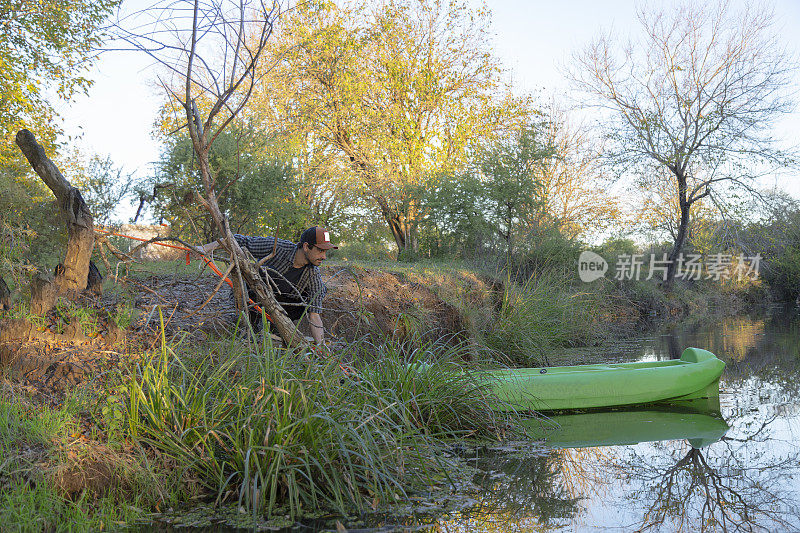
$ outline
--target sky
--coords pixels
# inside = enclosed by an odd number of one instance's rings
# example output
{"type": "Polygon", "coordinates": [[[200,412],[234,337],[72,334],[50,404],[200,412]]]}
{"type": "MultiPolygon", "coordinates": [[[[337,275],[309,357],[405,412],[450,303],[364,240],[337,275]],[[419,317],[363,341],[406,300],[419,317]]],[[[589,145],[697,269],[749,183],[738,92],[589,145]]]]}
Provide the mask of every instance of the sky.
{"type": "MultiPolygon", "coordinates": [[[[569,93],[569,87],[559,67],[566,63],[574,51],[584,46],[602,30],[611,29],[623,33],[636,27],[635,8],[637,3],[632,0],[490,0],[486,3],[492,13],[492,27],[495,53],[506,68],[517,91],[537,94],[548,101],[569,93]]],[[[88,154],[109,155],[116,164],[139,176],[148,175],[159,156],[159,149],[151,134],[156,116],[158,103],[163,100],[163,90],[155,84],[155,70],[145,56],[131,52],[112,52],[104,55],[89,75],[94,82],[87,95],[79,97],[70,105],[59,109],[64,119],[64,134],[71,136],[70,144],[88,154]]],[[[775,0],[767,3],[773,5],[779,22],[780,38],[794,55],[800,53],[800,0],[775,0]]],[[[775,132],[776,137],[783,138],[787,145],[800,146],[800,110],[781,121],[775,132]]],[[[778,185],[800,199],[800,173],[780,178],[778,185]]],[[[144,0],[124,0],[123,9],[133,10],[148,5],[144,0]]],[[[800,73],[796,74],[795,90],[800,87],[800,73]]]]}

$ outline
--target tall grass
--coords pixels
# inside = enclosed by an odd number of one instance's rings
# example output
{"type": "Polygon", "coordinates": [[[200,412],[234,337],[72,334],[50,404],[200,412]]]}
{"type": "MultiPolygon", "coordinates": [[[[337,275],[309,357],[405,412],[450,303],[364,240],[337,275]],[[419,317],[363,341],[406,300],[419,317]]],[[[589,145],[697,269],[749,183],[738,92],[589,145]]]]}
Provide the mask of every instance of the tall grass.
{"type": "Polygon", "coordinates": [[[34,408],[21,401],[9,401],[4,398],[0,398],[0,449],[8,447],[16,448],[23,442],[28,444],[48,447],[52,446],[52,442],[63,437],[76,426],[71,410],[72,406],[67,402],[59,409],[52,409],[46,406],[38,406],[34,408]]]}
{"type": "Polygon", "coordinates": [[[66,498],[48,483],[13,483],[4,487],[0,494],[0,521],[3,531],[26,532],[92,532],[119,529],[121,525],[133,522],[143,514],[135,507],[122,502],[118,498],[108,497],[96,498],[86,493],[79,495],[75,501],[66,498]]]}
{"type": "Polygon", "coordinates": [[[372,389],[373,394],[391,394],[404,406],[403,414],[410,418],[403,423],[409,423],[427,435],[437,438],[468,437],[495,438],[500,436],[514,424],[506,415],[501,415],[488,407],[497,401],[485,380],[476,379],[476,375],[464,369],[465,361],[475,359],[475,346],[469,343],[452,343],[452,339],[442,338],[433,341],[417,342],[428,336],[422,335],[418,338],[413,337],[403,342],[385,342],[374,344],[364,342],[352,344],[350,349],[357,353],[347,355],[356,359],[369,357],[373,362],[364,366],[360,373],[364,385],[372,389]]]}
{"type": "Polygon", "coordinates": [[[348,346],[339,356],[358,360],[359,371],[344,372],[334,357],[299,360],[297,356],[272,346],[267,335],[260,346],[247,346],[233,342],[198,358],[179,353],[162,338],[162,348],[140,367],[130,381],[127,415],[129,433],[173,458],[176,464],[198,479],[220,501],[233,500],[253,513],[271,514],[285,504],[293,518],[306,509],[328,508],[344,513],[404,497],[408,490],[427,485],[448,466],[436,452],[432,438],[468,434],[490,435],[504,423],[489,410],[485,389],[452,363],[459,350],[435,343],[411,353],[389,343],[382,348],[362,343],[348,346]],[[415,364],[422,357],[431,364],[415,364]]]}
{"type": "Polygon", "coordinates": [[[533,275],[520,284],[510,282],[506,284],[501,304],[494,321],[488,327],[483,336],[483,341],[488,347],[505,355],[512,363],[527,366],[539,366],[547,363],[548,356],[563,347],[574,346],[592,342],[598,334],[601,300],[597,293],[575,291],[562,277],[552,273],[533,275]]]}

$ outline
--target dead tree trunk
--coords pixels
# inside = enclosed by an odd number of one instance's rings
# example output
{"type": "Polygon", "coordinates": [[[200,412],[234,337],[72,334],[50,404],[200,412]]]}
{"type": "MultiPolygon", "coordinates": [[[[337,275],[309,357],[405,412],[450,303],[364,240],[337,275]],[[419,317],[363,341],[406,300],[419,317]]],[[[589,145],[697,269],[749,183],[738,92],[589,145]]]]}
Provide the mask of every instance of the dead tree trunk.
{"type": "Polygon", "coordinates": [[[56,166],[47,156],[44,150],[37,142],[33,134],[25,128],[16,134],[16,142],[36,172],[54,194],[66,223],[68,231],[68,243],[64,266],[64,274],[60,282],[62,290],[82,291],[86,288],[90,259],[94,244],[93,218],[79,190],[71,185],[63,176],[56,166]]]}
{"type": "Polygon", "coordinates": [[[10,292],[6,283],[1,276],[0,279],[0,311],[9,310],[11,306],[10,292]]]}

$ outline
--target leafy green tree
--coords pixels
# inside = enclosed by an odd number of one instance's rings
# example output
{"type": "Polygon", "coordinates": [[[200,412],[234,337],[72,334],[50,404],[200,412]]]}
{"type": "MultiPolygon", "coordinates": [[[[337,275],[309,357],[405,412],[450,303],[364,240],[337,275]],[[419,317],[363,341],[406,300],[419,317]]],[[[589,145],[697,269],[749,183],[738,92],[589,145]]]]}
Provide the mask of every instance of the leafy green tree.
{"type": "Polygon", "coordinates": [[[479,168],[485,181],[485,193],[491,205],[487,215],[490,223],[504,243],[509,256],[513,255],[515,234],[522,232],[535,232],[543,223],[542,210],[544,203],[542,182],[539,178],[544,162],[554,155],[553,148],[543,143],[538,126],[529,125],[522,128],[507,139],[500,140],[480,158],[479,168]]]}
{"type": "MultiPolygon", "coordinates": [[[[269,144],[262,132],[248,128],[229,128],[218,135],[209,153],[210,170],[215,179],[220,208],[229,221],[232,232],[260,234],[279,228],[283,236],[291,238],[306,225],[310,214],[307,199],[293,155],[286,148],[269,144]]],[[[197,165],[197,158],[189,138],[184,135],[177,135],[170,139],[157,173],[150,182],[148,190],[158,185],[151,207],[156,218],[169,221],[177,234],[190,235],[208,241],[213,236],[213,223],[207,211],[197,200],[195,194],[203,186],[197,165]]]]}
{"type": "Polygon", "coordinates": [[[36,267],[31,262],[27,256],[32,241],[35,236],[35,232],[29,228],[8,222],[4,216],[0,215],[0,280],[6,278],[16,286],[20,285],[25,275],[35,271],[36,267]]]}
{"type": "Polygon", "coordinates": [[[742,247],[749,256],[759,254],[764,258],[759,272],[768,285],[775,298],[784,301],[796,301],[800,296],[800,202],[783,193],[765,193],[766,206],[762,214],[762,220],[749,224],[740,239],[742,247]]]}
{"type": "Polygon", "coordinates": [[[31,179],[26,169],[19,168],[15,163],[4,167],[0,165],[0,231],[3,235],[4,242],[0,247],[0,275],[18,285],[26,275],[42,266],[53,267],[59,260],[59,248],[67,243],[62,221],[58,220],[58,210],[51,192],[40,179],[31,179]]]}
{"type": "Polygon", "coordinates": [[[51,89],[60,99],[69,100],[77,91],[85,91],[91,83],[85,72],[102,37],[101,26],[106,17],[117,4],[119,0],[79,0],[64,2],[53,0],[0,0],[0,72],[0,134],[0,166],[19,159],[13,141],[14,133],[23,127],[36,131],[40,141],[54,142],[57,131],[54,120],[56,113],[48,99],[47,89],[51,89]]]}
{"type": "Polygon", "coordinates": [[[118,0],[80,0],[65,2],[50,0],[0,0],[0,119],[0,226],[4,242],[0,249],[0,274],[20,282],[22,275],[43,264],[54,265],[58,260],[54,244],[64,244],[63,224],[54,218],[53,195],[38,178],[31,178],[31,169],[14,142],[16,132],[24,127],[34,131],[40,144],[51,154],[56,153],[58,129],[53,99],[69,100],[78,92],[87,90],[91,82],[85,74],[94,57],[92,53],[98,46],[102,37],[101,25],[118,0]]]}
{"type": "Polygon", "coordinates": [[[418,194],[421,199],[422,209],[426,214],[420,223],[421,242],[423,251],[432,256],[465,257],[469,258],[476,257],[496,248],[497,233],[490,223],[488,214],[492,209],[492,204],[486,192],[486,185],[477,171],[472,168],[459,174],[445,174],[438,176],[424,187],[420,187],[418,194]]]}
{"type": "Polygon", "coordinates": [[[388,227],[401,255],[419,252],[418,228],[424,216],[417,193],[434,176],[462,171],[479,145],[528,116],[528,100],[511,98],[501,79],[500,63],[491,54],[488,37],[488,12],[469,9],[464,3],[456,2],[394,0],[376,5],[353,4],[319,1],[302,4],[284,21],[273,52],[277,67],[264,78],[258,107],[287,131],[308,135],[320,151],[336,157],[355,191],[380,213],[388,227]]]}
{"type": "Polygon", "coordinates": [[[71,184],[79,189],[92,213],[95,223],[103,225],[119,220],[119,207],[133,198],[135,183],[133,174],[124,172],[123,168],[116,166],[110,156],[102,157],[94,155],[87,161],[83,161],[81,156],[77,155],[73,157],[71,172],[71,184]]]}
{"type": "Polygon", "coordinates": [[[438,251],[447,255],[477,255],[490,251],[501,251],[509,256],[513,255],[518,244],[538,233],[546,226],[552,226],[552,221],[546,216],[541,176],[545,163],[555,155],[542,130],[545,125],[529,124],[512,133],[483,150],[467,171],[455,174],[441,174],[415,191],[421,200],[421,210],[425,215],[420,224],[425,242],[434,254],[438,251]]]}

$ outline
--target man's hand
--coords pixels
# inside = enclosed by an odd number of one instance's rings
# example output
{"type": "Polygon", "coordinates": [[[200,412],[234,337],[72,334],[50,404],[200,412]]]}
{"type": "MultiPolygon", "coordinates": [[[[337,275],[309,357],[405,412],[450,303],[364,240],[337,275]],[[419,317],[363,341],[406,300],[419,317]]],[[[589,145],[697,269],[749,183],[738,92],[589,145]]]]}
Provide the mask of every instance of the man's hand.
{"type": "Polygon", "coordinates": [[[196,252],[202,255],[207,255],[215,250],[220,247],[220,240],[216,240],[218,241],[213,241],[204,245],[196,246],[195,249],[196,252]]]}

